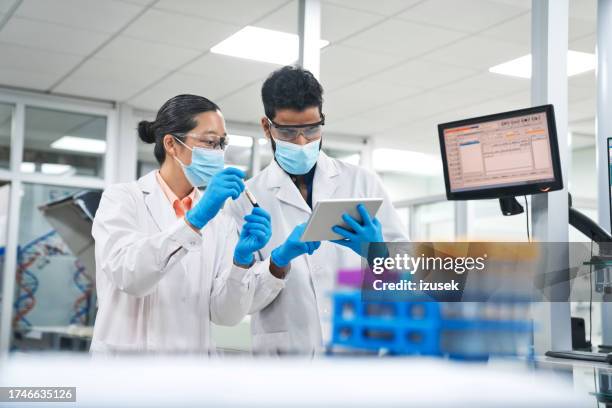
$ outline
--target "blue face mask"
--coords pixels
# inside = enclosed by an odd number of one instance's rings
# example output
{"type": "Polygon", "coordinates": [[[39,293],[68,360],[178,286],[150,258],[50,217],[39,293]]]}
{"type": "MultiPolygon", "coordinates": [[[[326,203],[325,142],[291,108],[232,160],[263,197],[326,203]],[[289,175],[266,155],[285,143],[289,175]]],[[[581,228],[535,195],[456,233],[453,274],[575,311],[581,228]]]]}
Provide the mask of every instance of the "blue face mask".
{"type": "Polygon", "coordinates": [[[321,139],[308,143],[305,145],[299,145],[292,143],[275,139],[275,157],[279,165],[287,172],[294,175],[302,175],[308,173],[316,163],[318,159],[321,139]]]}
{"type": "Polygon", "coordinates": [[[216,149],[215,150],[196,147],[191,148],[177,138],[174,138],[190,150],[192,151],[192,155],[191,164],[185,166],[175,155],[175,159],[179,162],[188,181],[195,187],[203,188],[207,186],[212,177],[224,168],[224,150],[216,149]]]}

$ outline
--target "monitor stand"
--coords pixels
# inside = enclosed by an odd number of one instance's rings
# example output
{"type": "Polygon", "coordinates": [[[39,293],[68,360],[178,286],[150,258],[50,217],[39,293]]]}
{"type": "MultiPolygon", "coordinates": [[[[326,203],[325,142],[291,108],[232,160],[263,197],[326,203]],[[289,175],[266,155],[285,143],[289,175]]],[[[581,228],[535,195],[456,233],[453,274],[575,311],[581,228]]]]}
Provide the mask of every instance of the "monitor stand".
{"type": "Polygon", "coordinates": [[[514,196],[504,197],[499,198],[500,206],[503,216],[510,216],[520,214],[524,212],[523,206],[518,202],[514,196]]]}

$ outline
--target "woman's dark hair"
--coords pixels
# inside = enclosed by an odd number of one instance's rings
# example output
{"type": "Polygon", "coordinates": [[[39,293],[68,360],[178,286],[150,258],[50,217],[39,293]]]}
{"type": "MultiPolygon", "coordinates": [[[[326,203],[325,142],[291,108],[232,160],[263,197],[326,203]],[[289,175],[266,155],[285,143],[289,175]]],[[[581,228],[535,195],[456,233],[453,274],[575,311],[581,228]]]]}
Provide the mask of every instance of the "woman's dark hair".
{"type": "Polygon", "coordinates": [[[323,89],[318,81],[310,71],[298,67],[290,66],[285,66],[275,71],[267,78],[262,87],[261,94],[265,113],[268,118],[274,120],[277,109],[292,109],[298,111],[302,111],[311,107],[318,107],[321,114],[322,112],[323,96],[323,89]]]}
{"type": "Polygon", "coordinates": [[[211,111],[216,111],[220,110],[216,104],[208,99],[201,96],[186,94],[182,94],[174,97],[165,102],[158,112],[155,120],[151,122],[144,120],[138,123],[138,134],[141,140],[146,143],[155,143],[154,154],[158,162],[161,164],[165,161],[165,151],[163,143],[163,137],[168,134],[186,133],[196,127],[197,123],[194,118],[198,114],[211,111]]]}

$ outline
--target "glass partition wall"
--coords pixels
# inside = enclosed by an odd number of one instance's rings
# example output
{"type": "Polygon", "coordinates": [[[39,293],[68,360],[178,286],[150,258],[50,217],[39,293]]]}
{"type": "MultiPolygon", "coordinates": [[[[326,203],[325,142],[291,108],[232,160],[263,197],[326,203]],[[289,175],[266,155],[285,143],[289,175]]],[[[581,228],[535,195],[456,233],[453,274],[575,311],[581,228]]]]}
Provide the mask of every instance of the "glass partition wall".
{"type": "MultiPolygon", "coordinates": [[[[120,149],[116,149],[116,111],[113,105],[65,98],[39,96],[18,92],[0,91],[0,279],[2,314],[0,333],[0,345],[5,349],[24,351],[51,348],[49,342],[58,340],[57,327],[80,327],[85,325],[95,302],[92,296],[94,271],[88,271],[76,258],[54,228],[48,223],[40,207],[84,190],[102,190],[106,184],[114,182],[113,166],[119,159],[120,149]]],[[[57,343],[54,348],[65,348],[64,344],[57,343]]]]}

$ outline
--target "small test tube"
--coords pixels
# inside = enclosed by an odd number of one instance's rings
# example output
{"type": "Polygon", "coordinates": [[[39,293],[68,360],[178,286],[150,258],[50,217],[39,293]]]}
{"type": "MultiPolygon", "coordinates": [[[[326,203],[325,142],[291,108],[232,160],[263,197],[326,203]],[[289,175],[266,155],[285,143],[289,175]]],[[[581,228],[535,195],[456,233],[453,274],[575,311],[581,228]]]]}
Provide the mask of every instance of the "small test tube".
{"type": "Polygon", "coordinates": [[[257,201],[254,196],[246,186],[245,187],[244,192],[248,199],[254,207],[259,207],[259,205],[257,202],[257,201]]]}

